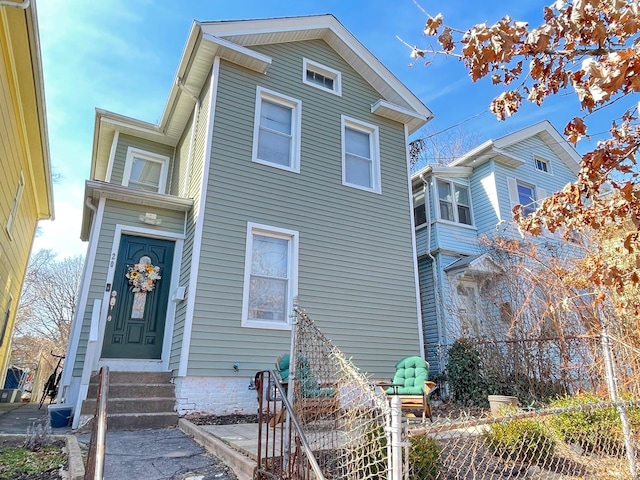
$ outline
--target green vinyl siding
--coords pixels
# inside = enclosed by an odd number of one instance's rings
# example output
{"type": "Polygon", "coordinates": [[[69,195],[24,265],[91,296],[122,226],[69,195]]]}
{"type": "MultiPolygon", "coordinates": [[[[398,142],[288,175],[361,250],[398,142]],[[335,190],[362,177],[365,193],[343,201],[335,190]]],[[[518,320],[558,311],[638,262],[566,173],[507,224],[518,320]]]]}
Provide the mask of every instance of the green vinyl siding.
{"type": "Polygon", "coordinates": [[[250,72],[222,60],[220,70],[204,225],[188,372],[189,375],[234,375],[231,364],[239,361],[242,371],[253,372],[271,366],[276,356],[289,348],[289,331],[241,327],[241,316],[247,221],[299,232],[299,296],[301,304],[326,335],[365,371],[382,375],[392,374],[395,361],[406,355],[419,353],[417,310],[405,147],[404,126],[370,114],[370,106],[381,97],[321,40],[258,47],[254,49],[274,59],[266,75],[250,72]],[[302,101],[302,130],[300,174],[252,162],[251,158],[256,90],[257,85],[302,101]],[[378,126],[380,139],[382,195],[342,186],[341,114],[378,126]],[[303,56],[342,72],[342,97],[302,84],[302,62],[303,56]]]}
{"type": "MultiPolygon", "coordinates": [[[[110,180],[110,183],[121,185],[122,183],[128,148],[131,147],[148,152],[157,154],[172,158],[174,154],[174,147],[166,145],[140,138],[124,134],[120,134],[116,148],[110,180]]],[[[170,191],[170,182],[171,176],[169,176],[167,183],[167,191],[170,191]]],[[[171,171],[171,161],[169,167],[169,174],[171,171]]]]}
{"type": "MultiPolygon", "coordinates": [[[[194,205],[187,213],[186,219],[185,238],[181,264],[180,279],[179,284],[186,287],[186,294],[188,299],[192,287],[189,283],[191,272],[195,234],[197,219],[201,209],[200,200],[203,181],[203,171],[205,159],[205,148],[209,127],[209,122],[208,118],[211,99],[210,76],[205,83],[199,99],[200,103],[190,169],[188,178],[183,179],[187,185],[187,196],[193,199],[194,205]]],[[[177,304],[169,363],[169,369],[178,369],[184,338],[184,332],[188,302],[184,301],[177,304]]],[[[191,141],[191,132],[189,128],[181,140],[183,146],[191,141]]],[[[181,154],[180,163],[185,165],[188,159],[181,154]]],[[[188,147],[179,150],[188,154],[188,147]]]]}

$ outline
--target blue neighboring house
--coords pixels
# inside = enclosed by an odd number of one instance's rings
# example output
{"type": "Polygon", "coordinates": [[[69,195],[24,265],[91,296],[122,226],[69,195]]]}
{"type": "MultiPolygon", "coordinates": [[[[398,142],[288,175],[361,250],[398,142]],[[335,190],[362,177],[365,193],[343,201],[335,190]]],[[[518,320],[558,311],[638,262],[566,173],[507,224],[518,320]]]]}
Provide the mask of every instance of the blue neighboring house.
{"type": "Polygon", "coordinates": [[[426,355],[433,373],[442,372],[447,347],[462,335],[473,337],[483,337],[483,325],[478,310],[482,302],[482,283],[501,268],[482,250],[480,240],[483,236],[518,235],[513,223],[512,208],[518,204],[524,205],[525,211],[533,210],[538,202],[576,179],[579,170],[580,156],[547,120],[495,140],[489,140],[446,165],[429,165],[414,174],[412,179],[419,277],[426,355]]]}

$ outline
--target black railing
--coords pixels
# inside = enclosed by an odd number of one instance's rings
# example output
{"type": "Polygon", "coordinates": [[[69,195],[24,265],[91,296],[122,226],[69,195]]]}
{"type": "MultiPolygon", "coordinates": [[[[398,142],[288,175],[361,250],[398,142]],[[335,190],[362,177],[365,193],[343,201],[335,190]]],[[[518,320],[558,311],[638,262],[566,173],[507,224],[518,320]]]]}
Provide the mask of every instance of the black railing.
{"type": "Polygon", "coordinates": [[[255,377],[255,383],[258,400],[258,442],[257,463],[254,479],[258,480],[277,479],[288,479],[305,480],[309,479],[324,480],[324,476],[314,456],[296,417],[293,408],[286,395],[287,385],[280,382],[278,375],[271,371],[259,371],[255,377]]]}

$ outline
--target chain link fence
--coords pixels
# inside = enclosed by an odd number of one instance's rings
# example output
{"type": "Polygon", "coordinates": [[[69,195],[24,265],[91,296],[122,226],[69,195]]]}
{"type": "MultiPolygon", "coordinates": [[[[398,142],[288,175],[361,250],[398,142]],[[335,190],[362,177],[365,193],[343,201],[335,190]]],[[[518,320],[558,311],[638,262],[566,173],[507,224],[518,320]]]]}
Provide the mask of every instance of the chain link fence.
{"type": "MultiPolygon", "coordinates": [[[[602,335],[493,341],[463,340],[439,349],[447,352],[447,375],[438,375],[441,397],[433,400],[434,421],[423,423],[417,418],[403,417],[397,429],[400,414],[385,395],[325,337],[303,310],[296,308],[296,318],[287,383],[284,388],[297,423],[325,479],[369,479],[410,480],[453,479],[637,479],[636,455],[640,438],[640,406],[637,375],[640,365],[639,349],[603,331],[602,335]],[[489,405],[489,395],[497,404],[489,405]]],[[[287,422],[286,418],[274,417],[273,422],[287,422]]],[[[294,460],[300,456],[293,451],[288,455],[294,460]]]]}
{"type": "Polygon", "coordinates": [[[504,341],[481,341],[465,340],[439,349],[448,352],[449,370],[441,378],[443,399],[434,406],[434,423],[425,425],[406,423],[406,433],[411,444],[418,442],[429,445],[430,463],[414,453],[408,469],[410,479],[502,479],[506,478],[575,479],[637,479],[637,451],[640,444],[640,406],[638,392],[639,352],[637,348],[603,331],[602,335],[564,338],[524,339],[504,341]],[[489,397],[493,393],[492,399],[501,403],[489,406],[489,397]]]}
{"type": "MultiPolygon", "coordinates": [[[[279,364],[288,366],[288,371],[279,371],[280,377],[286,380],[286,393],[299,429],[310,448],[324,478],[360,480],[389,478],[390,462],[390,408],[382,391],[377,391],[370,382],[315,325],[302,309],[296,307],[291,361],[279,364]]],[[[289,456],[293,462],[303,457],[295,450],[297,445],[293,445],[289,456]]],[[[277,415],[271,423],[286,422],[286,415],[277,415]]],[[[301,474],[294,478],[308,478],[301,474]]]]}

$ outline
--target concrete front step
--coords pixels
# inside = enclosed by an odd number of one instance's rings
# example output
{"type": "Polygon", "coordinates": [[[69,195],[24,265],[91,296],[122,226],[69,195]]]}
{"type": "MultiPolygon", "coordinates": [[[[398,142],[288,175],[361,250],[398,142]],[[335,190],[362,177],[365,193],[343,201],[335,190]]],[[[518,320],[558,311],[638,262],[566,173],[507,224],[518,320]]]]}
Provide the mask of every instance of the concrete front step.
{"type": "MultiPolygon", "coordinates": [[[[109,372],[109,388],[107,398],[107,430],[118,430],[158,429],[176,426],[179,418],[175,408],[175,387],[171,382],[172,376],[171,372],[109,372]]],[[[81,415],[94,416],[97,400],[97,388],[98,376],[92,376],[90,383],[87,398],[83,403],[81,410],[81,415]]]]}
{"type": "MultiPolygon", "coordinates": [[[[151,397],[158,398],[175,398],[175,388],[173,384],[157,384],[135,383],[130,383],[122,384],[111,381],[109,387],[108,398],[147,398],[151,397]]],[[[97,394],[97,385],[90,385],[87,394],[87,398],[96,398],[97,394]]]]}
{"type": "MultiPolygon", "coordinates": [[[[172,379],[172,372],[126,372],[110,371],[109,375],[111,384],[135,384],[139,383],[152,384],[170,384],[172,379]]],[[[95,381],[97,384],[97,374],[95,377],[95,381]]]]}
{"type": "Polygon", "coordinates": [[[177,426],[179,418],[177,412],[163,412],[159,413],[149,413],[107,414],[107,431],[122,430],[135,430],[158,429],[173,427],[177,426]]]}
{"type": "MultiPolygon", "coordinates": [[[[107,403],[107,414],[133,413],[139,412],[150,413],[173,412],[175,407],[175,398],[157,397],[150,397],[146,398],[108,398],[107,403]]],[[[88,399],[83,402],[81,414],[94,414],[97,402],[96,399],[88,399]]]]}

